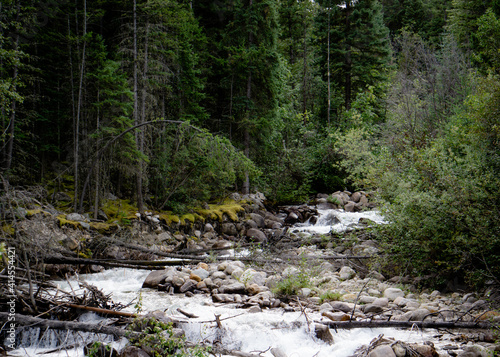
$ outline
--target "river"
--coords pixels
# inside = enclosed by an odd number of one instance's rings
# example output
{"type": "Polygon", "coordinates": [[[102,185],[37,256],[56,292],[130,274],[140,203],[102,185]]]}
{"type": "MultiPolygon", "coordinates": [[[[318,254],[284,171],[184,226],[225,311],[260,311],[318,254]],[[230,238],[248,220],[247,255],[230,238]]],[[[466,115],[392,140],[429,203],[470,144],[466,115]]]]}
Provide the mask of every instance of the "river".
{"type": "MultiPolygon", "coordinates": [[[[186,322],[181,324],[188,340],[194,342],[211,341],[216,333],[214,315],[220,315],[224,329],[222,342],[226,348],[256,353],[266,351],[260,355],[264,357],[272,356],[269,348],[279,348],[289,357],[324,357],[329,356],[344,357],[352,355],[357,348],[368,343],[381,334],[406,342],[424,342],[432,337],[428,332],[388,329],[360,329],[332,331],[334,343],[329,345],[314,336],[314,328],[310,321],[325,319],[317,312],[312,312],[305,315],[301,312],[286,312],[280,308],[251,313],[232,304],[214,304],[209,296],[199,294],[189,298],[182,295],[172,295],[154,290],[140,288],[149,271],[143,270],[121,269],[110,269],[100,273],[79,276],[79,279],[95,286],[107,294],[112,292],[112,301],[124,304],[133,303],[123,311],[135,312],[133,305],[140,303],[143,312],[161,310],[186,322]],[[199,316],[189,321],[177,312],[177,308],[199,316]]],[[[62,345],[69,346],[78,342],[95,339],[109,340],[109,337],[98,337],[84,333],[55,332],[30,329],[18,335],[20,347],[11,353],[16,356],[34,356],[45,352],[45,356],[60,356],[75,357],[84,355],[82,347],[72,348],[54,352],[46,353],[62,345]]],[[[322,212],[316,224],[295,227],[299,230],[326,233],[332,230],[341,231],[355,225],[362,216],[378,223],[383,223],[383,218],[375,212],[353,213],[329,210],[322,212]]],[[[68,281],[54,281],[63,291],[79,290],[78,283],[75,277],[68,281]]],[[[97,322],[103,319],[92,313],[86,313],[80,317],[80,321],[97,322]]],[[[125,340],[112,342],[119,349],[124,346],[125,340]]]]}

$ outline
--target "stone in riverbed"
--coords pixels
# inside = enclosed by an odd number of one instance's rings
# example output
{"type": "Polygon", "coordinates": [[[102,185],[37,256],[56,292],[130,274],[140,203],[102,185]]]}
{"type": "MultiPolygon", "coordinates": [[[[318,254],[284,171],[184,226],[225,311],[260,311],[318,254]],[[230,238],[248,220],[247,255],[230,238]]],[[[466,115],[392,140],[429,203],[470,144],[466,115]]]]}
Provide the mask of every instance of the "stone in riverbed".
{"type": "Polygon", "coordinates": [[[189,279],[185,281],[185,282],[179,289],[180,292],[183,293],[190,291],[195,289],[198,282],[194,280],[190,279],[189,279]]]}
{"type": "Polygon", "coordinates": [[[224,285],[219,288],[219,292],[221,293],[230,294],[242,294],[246,293],[245,285],[242,283],[238,282],[227,285],[224,285]]]}
{"type": "Polygon", "coordinates": [[[343,312],[339,312],[323,311],[322,314],[322,316],[326,317],[331,320],[334,321],[347,321],[350,319],[350,315],[347,314],[343,312]]]}
{"type": "Polygon", "coordinates": [[[349,304],[343,302],[333,301],[335,302],[330,302],[330,304],[334,310],[342,311],[343,312],[347,313],[352,311],[352,306],[351,308],[349,304]]]}
{"type": "Polygon", "coordinates": [[[267,238],[265,234],[266,233],[264,233],[258,229],[254,228],[251,228],[246,231],[246,236],[250,239],[248,240],[254,241],[260,243],[265,243],[267,242],[267,238]]]}
{"type": "Polygon", "coordinates": [[[172,277],[174,274],[171,269],[166,269],[164,270],[157,270],[153,271],[148,275],[143,283],[142,288],[157,288],[159,284],[162,284],[168,277],[172,277]]]}
{"type": "Polygon", "coordinates": [[[329,344],[333,344],[334,340],[332,335],[327,325],[317,324],[315,326],[315,333],[317,338],[329,344]]]}
{"type": "Polygon", "coordinates": [[[368,354],[368,357],[396,357],[396,355],[393,350],[389,345],[381,345],[379,346],[378,346],[374,349],[368,354]]]}
{"type": "Polygon", "coordinates": [[[207,270],[203,269],[199,268],[201,269],[196,269],[190,273],[190,279],[197,280],[195,281],[199,282],[209,277],[209,273],[207,270]]]}
{"type": "Polygon", "coordinates": [[[384,311],[384,308],[378,305],[371,303],[373,304],[370,304],[364,305],[363,310],[364,313],[367,314],[371,313],[376,314],[380,313],[384,311]]]}
{"type": "Polygon", "coordinates": [[[394,301],[396,298],[400,296],[404,298],[405,294],[401,289],[397,288],[386,288],[384,292],[384,297],[387,297],[390,301],[394,301]]]}
{"type": "Polygon", "coordinates": [[[121,357],[148,357],[150,356],[147,352],[143,350],[138,347],[134,346],[127,346],[121,351],[120,356],[121,357]]]}
{"type": "Polygon", "coordinates": [[[348,280],[353,278],[356,274],[356,272],[351,268],[347,266],[343,266],[345,267],[342,267],[339,273],[340,275],[340,279],[343,280],[348,280]]]}

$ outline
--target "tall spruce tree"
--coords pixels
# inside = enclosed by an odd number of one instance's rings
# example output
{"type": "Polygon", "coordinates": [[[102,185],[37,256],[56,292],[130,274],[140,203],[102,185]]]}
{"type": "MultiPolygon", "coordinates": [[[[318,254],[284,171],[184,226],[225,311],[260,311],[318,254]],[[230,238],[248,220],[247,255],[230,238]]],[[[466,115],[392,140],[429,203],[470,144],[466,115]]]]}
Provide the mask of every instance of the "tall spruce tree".
{"type": "MultiPolygon", "coordinates": [[[[342,111],[349,110],[353,101],[358,93],[366,90],[368,86],[376,84],[385,78],[385,70],[390,58],[390,52],[388,30],[383,22],[381,5],[377,0],[343,1],[337,1],[325,0],[321,2],[322,8],[318,20],[321,31],[320,39],[321,53],[321,67],[324,77],[330,77],[332,88],[332,93],[338,93],[343,100],[333,102],[331,110],[335,110],[338,116],[342,111]]],[[[327,101],[333,99],[328,96],[327,101]]]]}

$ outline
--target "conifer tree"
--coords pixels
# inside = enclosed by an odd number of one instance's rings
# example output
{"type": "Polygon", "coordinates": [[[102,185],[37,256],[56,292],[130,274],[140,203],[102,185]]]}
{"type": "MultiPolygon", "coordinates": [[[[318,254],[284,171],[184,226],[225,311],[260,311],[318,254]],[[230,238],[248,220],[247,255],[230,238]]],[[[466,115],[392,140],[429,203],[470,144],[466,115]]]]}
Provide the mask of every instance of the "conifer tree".
{"type": "Polygon", "coordinates": [[[320,39],[321,43],[322,71],[325,78],[330,73],[334,93],[340,93],[344,103],[335,102],[332,108],[338,113],[351,108],[351,104],[358,93],[366,90],[367,86],[374,85],[385,78],[384,73],[389,60],[390,49],[389,45],[388,30],[383,21],[381,4],[375,0],[346,1],[347,2],[326,0],[321,3],[322,9],[318,19],[322,30],[320,39]],[[328,69],[326,62],[331,63],[328,69]]]}

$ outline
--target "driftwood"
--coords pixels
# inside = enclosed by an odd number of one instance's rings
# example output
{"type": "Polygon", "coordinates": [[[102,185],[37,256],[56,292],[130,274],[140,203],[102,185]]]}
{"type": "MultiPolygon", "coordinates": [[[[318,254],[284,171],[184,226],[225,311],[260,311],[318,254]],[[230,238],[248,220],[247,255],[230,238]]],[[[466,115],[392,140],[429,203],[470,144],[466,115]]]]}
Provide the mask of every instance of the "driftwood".
{"type": "MultiPolygon", "coordinates": [[[[356,259],[366,259],[373,258],[373,256],[326,256],[322,257],[301,255],[297,256],[286,255],[275,259],[248,257],[226,257],[214,258],[216,259],[226,261],[236,260],[243,261],[248,261],[260,263],[270,263],[281,264],[288,263],[289,260],[301,260],[305,259],[307,260],[311,259],[318,260],[333,260],[356,259]]],[[[213,257],[202,257],[194,255],[181,254],[177,253],[169,253],[151,249],[136,245],[123,242],[119,240],[111,238],[104,238],[109,242],[118,246],[146,253],[170,258],[181,259],[183,264],[184,263],[207,261],[214,259],[213,257]]],[[[231,249],[230,247],[225,249],[231,249]]]]}
{"type": "Polygon", "coordinates": [[[450,329],[488,329],[492,328],[492,324],[488,322],[460,322],[438,321],[403,321],[372,320],[368,321],[340,321],[336,322],[332,321],[315,321],[316,323],[320,323],[326,325],[334,330],[341,329],[366,328],[383,328],[387,327],[394,328],[410,328],[417,327],[420,329],[428,328],[437,329],[441,328],[450,329]]]}
{"type": "Polygon", "coordinates": [[[17,328],[17,326],[37,327],[44,328],[50,328],[58,330],[70,330],[112,335],[118,337],[129,335],[138,334],[133,332],[128,331],[121,328],[109,326],[105,326],[98,324],[85,323],[69,321],[64,321],[50,320],[18,314],[10,315],[4,312],[0,312],[0,322],[4,323],[8,321],[13,322],[17,328]],[[14,320],[10,321],[11,320],[13,315],[14,320]]]}
{"type": "Polygon", "coordinates": [[[131,313],[106,309],[88,306],[75,304],[68,303],[63,305],[72,308],[90,311],[108,315],[112,315],[124,317],[129,317],[134,318],[139,316],[135,313],[131,313]]]}
{"type": "Polygon", "coordinates": [[[175,266],[180,265],[187,262],[180,259],[176,260],[160,261],[148,261],[142,260],[138,261],[130,260],[120,260],[98,259],[76,258],[71,257],[55,256],[49,256],[44,258],[44,262],[50,264],[64,264],[87,265],[97,265],[113,267],[117,267],[152,270],[153,269],[162,269],[166,266],[175,266]]]}

